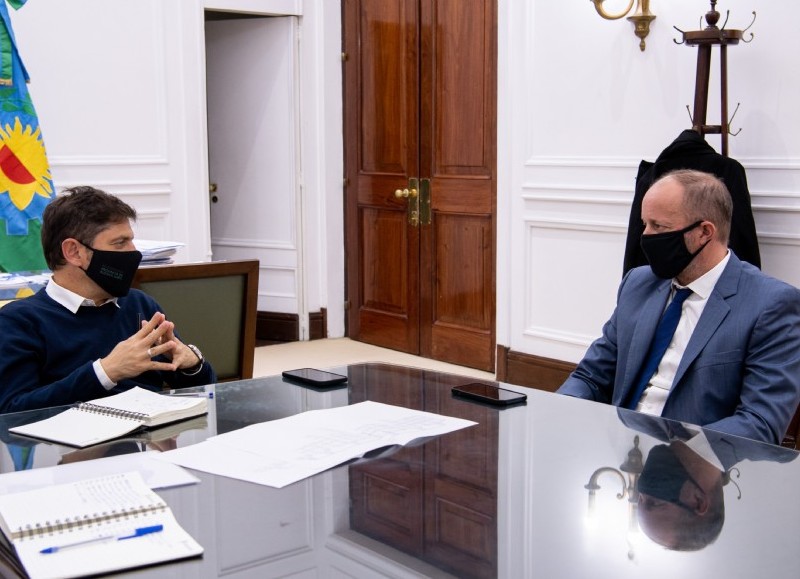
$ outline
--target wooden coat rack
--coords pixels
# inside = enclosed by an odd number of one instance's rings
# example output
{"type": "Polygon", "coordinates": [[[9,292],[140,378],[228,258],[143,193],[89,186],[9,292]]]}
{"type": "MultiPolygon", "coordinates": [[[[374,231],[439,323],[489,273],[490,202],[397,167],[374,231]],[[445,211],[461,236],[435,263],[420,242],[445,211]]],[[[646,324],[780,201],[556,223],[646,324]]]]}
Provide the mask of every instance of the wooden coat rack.
{"type": "Polygon", "coordinates": [[[743,30],[726,29],[729,11],[721,28],[717,26],[721,14],[716,9],[717,0],[711,0],[711,10],[704,15],[707,25],[704,29],[686,32],[676,27],[683,37],[681,41],[675,43],[698,47],[694,103],[694,108],[690,115],[692,119],[692,129],[702,134],[721,134],[721,154],[728,157],[728,137],[730,133],[730,121],[728,117],[727,90],[727,46],[737,44],[741,41],[748,43],[753,40],[753,33],[749,34],[749,39],[745,40],[744,35],[754,22],[757,13],[753,12],[753,19],[748,27],[743,30]],[[714,45],[720,46],[721,120],[719,125],[707,125],[707,113],[711,52],[714,45]]]}

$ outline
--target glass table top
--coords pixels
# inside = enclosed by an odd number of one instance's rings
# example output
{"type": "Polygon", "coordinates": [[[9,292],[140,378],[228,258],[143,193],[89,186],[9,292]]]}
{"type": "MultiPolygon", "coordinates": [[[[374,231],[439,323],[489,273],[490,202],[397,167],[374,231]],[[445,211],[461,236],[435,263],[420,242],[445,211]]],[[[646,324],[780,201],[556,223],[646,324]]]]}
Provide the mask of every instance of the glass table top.
{"type": "Polygon", "coordinates": [[[279,490],[194,470],[200,484],[159,490],[184,528],[206,549],[202,558],[134,571],[137,576],[215,577],[225,575],[261,577],[310,573],[318,576],[551,577],[798,577],[800,554],[795,546],[800,524],[800,463],[795,452],[583,400],[511,385],[500,385],[527,394],[527,403],[500,409],[452,396],[451,387],[477,381],[468,377],[386,364],[361,364],[328,369],[349,377],[345,385],[327,390],[293,384],[279,376],[213,385],[208,415],[82,450],[12,436],[6,429],[60,412],[64,408],[0,415],[0,472],[8,473],[143,451],[159,452],[203,441],[213,435],[307,411],[341,406],[369,400],[472,420],[478,425],[401,447],[387,448],[279,490]]]}

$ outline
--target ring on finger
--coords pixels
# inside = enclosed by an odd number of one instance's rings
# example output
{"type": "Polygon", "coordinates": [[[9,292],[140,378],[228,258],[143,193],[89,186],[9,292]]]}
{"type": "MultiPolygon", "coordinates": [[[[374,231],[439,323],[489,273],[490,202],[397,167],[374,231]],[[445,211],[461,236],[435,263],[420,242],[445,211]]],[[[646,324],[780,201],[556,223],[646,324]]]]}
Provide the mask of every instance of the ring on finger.
{"type": "Polygon", "coordinates": [[[153,357],[152,348],[148,348],[147,351],[147,353],[148,357],[152,358],[153,357]]]}

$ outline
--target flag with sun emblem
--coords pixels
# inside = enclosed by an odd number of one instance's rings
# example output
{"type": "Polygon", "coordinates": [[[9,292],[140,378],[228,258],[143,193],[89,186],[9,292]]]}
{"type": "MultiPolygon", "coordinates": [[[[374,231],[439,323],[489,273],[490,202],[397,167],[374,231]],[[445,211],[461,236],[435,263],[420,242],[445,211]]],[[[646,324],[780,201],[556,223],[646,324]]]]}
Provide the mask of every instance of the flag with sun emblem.
{"type": "Polygon", "coordinates": [[[43,255],[40,238],[42,212],[53,196],[54,189],[37,116],[26,85],[28,75],[20,58],[12,28],[7,3],[17,10],[28,0],[0,0],[0,122],[0,271],[18,271],[43,269],[47,267],[43,255]]]}

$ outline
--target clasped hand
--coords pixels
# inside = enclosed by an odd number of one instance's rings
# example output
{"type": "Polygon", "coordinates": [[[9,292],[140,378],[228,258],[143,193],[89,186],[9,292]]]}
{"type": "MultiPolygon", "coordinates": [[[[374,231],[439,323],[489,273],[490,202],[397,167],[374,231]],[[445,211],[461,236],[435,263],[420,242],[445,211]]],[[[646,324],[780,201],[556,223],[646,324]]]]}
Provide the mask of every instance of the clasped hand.
{"type": "Polygon", "coordinates": [[[109,378],[116,383],[123,379],[136,377],[147,371],[172,371],[182,368],[187,368],[197,365],[198,357],[174,335],[174,322],[167,321],[163,313],[158,312],[148,321],[142,323],[141,329],[127,339],[117,344],[111,352],[99,361],[109,378]],[[168,362],[154,360],[158,356],[163,356],[168,362]]]}

